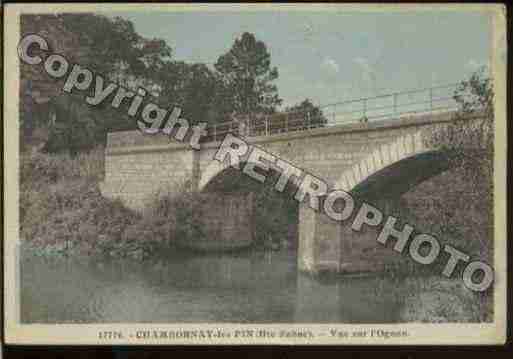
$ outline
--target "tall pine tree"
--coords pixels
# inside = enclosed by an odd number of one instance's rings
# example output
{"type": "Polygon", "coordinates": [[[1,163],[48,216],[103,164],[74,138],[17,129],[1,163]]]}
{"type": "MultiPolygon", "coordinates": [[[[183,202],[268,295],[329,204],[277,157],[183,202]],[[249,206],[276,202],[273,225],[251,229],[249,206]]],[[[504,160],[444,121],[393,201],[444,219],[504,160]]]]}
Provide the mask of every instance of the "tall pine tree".
{"type": "Polygon", "coordinates": [[[279,104],[283,101],[279,98],[277,88],[273,81],[278,78],[278,71],[276,67],[271,67],[270,54],[264,42],[257,40],[253,34],[245,32],[240,38],[236,39],[231,48],[227,53],[219,57],[215,65],[215,67],[221,76],[224,88],[225,95],[228,96],[232,111],[239,115],[248,115],[252,117],[257,114],[267,113],[273,113],[279,104]]]}

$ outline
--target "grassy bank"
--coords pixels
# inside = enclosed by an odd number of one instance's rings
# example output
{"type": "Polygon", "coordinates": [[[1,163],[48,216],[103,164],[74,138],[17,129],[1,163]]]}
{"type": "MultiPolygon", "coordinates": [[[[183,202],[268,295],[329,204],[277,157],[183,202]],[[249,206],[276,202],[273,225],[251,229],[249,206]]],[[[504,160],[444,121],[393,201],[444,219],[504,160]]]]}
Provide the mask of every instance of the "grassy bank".
{"type": "Polygon", "coordinates": [[[194,236],[198,226],[194,213],[199,212],[200,201],[194,198],[194,194],[185,190],[179,196],[157,198],[141,215],[124,207],[120,201],[107,199],[102,196],[99,187],[99,182],[103,179],[104,157],[103,148],[72,158],[66,155],[49,155],[35,152],[22,154],[20,162],[20,235],[25,249],[40,255],[104,255],[114,257],[130,256],[139,258],[154,254],[172,246],[175,236],[194,236]]]}
{"type": "MultiPolygon", "coordinates": [[[[471,261],[476,260],[484,261],[493,266],[493,204],[491,176],[478,175],[483,172],[468,171],[465,167],[456,167],[418,185],[400,198],[396,208],[392,209],[392,213],[404,223],[410,223],[420,233],[428,233],[435,236],[440,241],[441,245],[448,244],[469,255],[471,261]]],[[[462,280],[462,273],[465,265],[459,264],[450,278],[445,278],[441,274],[447,262],[449,254],[441,252],[439,259],[429,265],[418,264],[408,258],[398,266],[391,266],[377,278],[373,294],[397,304],[401,308],[400,313],[401,320],[407,322],[493,322],[493,285],[484,292],[474,292],[465,287],[462,280]]]]}

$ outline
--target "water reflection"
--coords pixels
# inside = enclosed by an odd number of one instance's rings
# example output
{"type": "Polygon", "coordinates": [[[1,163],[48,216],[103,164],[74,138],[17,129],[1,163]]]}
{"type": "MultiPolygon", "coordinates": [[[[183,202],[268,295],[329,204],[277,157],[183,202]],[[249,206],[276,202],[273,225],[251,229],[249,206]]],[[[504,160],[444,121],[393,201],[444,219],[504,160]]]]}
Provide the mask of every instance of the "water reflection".
{"type": "Polygon", "coordinates": [[[308,276],[297,274],[295,254],[280,252],[247,252],[236,254],[189,255],[182,253],[170,258],[140,262],[128,260],[96,261],[79,261],[71,259],[45,259],[37,257],[27,257],[23,259],[21,269],[21,320],[25,323],[148,322],[243,322],[248,323],[291,322],[391,322],[395,316],[388,303],[368,293],[374,282],[369,279],[334,279],[319,281],[308,276]]]}

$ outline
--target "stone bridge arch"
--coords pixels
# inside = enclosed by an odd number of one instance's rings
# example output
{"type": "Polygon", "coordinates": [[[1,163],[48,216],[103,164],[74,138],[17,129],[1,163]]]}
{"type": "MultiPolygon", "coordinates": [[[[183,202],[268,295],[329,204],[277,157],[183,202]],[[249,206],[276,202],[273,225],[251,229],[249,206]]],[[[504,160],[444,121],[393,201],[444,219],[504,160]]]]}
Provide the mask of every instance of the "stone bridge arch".
{"type": "Polygon", "coordinates": [[[344,171],[333,187],[365,197],[374,194],[381,194],[385,196],[399,196],[421,182],[449,169],[449,157],[446,153],[428,145],[431,133],[419,128],[417,132],[404,134],[390,143],[384,144],[377,148],[345,171],[344,171]]]}
{"type": "Polygon", "coordinates": [[[201,172],[199,181],[198,182],[198,191],[202,192],[211,181],[215,178],[223,173],[223,172],[231,167],[229,163],[224,162],[222,163],[218,161],[214,160],[209,164],[208,164],[206,168],[201,172]]]}
{"type": "Polygon", "coordinates": [[[403,134],[389,143],[383,144],[364,156],[364,158],[358,161],[345,171],[341,175],[337,182],[335,183],[335,187],[350,192],[366,179],[379,171],[411,156],[424,152],[428,150],[423,139],[422,128],[413,133],[403,134]]]}

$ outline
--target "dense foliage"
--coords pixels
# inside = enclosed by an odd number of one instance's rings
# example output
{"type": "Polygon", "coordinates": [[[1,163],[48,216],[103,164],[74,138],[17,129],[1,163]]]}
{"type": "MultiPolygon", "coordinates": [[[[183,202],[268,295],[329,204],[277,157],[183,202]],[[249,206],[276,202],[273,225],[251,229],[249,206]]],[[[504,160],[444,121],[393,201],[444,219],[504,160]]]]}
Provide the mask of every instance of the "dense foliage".
{"type": "MultiPolygon", "coordinates": [[[[49,41],[50,51],[60,53],[71,63],[76,63],[87,68],[111,81],[132,89],[139,87],[147,90],[146,102],[152,101],[165,108],[176,106],[182,107],[182,115],[193,124],[199,122],[216,123],[231,120],[235,116],[254,116],[275,112],[281,101],[274,81],[278,78],[278,70],[270,65],[270,55],[265,44],[255,38],[254,34],[246,33],[236,39],[228,52],[220,56],[213,68],[201,63],[188,63],[173,59],[172,47],[162,39],[143,37],[137,33],[132,22],[120,17],[109,17],[92,13],[65,14],[23,15],[21,19],[21,36],[31,33],[38,33],[49,41]]],[[[83,100],[84,94],[77,90],[71,95],[62,93],[63,79],[56,81],[48,77],[40,67],[21,63],[20,100],[22,151],[33,142],[42,146],[45,152],[67,152],[73,155],[105,144],[107,132],[137,129],[136,121],[126,115],[126,111],[113,110],[108,99],[98,106],[89,106],[83,100]],[[41,128],[45,135],[37,134],[41,128]]],[[[304,102],[301,106],[314,107],[310,102],[304,102]]]]}
{"type": "Polygon", "coordinates": [[[276,67],[271,67],[270,60],[270,55],[265,44],[261,41],[258,41],[253,34],[245,32],[239,39],[236,39],[230,50],[225,54],[219,57],[215,65],[216,70],[222,75],[222,81],[226,88],[227,95],[231,100],[231,108],[238,114],[273,113],[281,101],[277,93],[277,88],[272,82],[278,78],[278,71],[276,67]]]}
{"type": "Polygon", "coordinates": [[[483,68],[470,76],[468,80],[462,82],[454,95],[455,100],[460,104],[461,111],[456,114],[456,121],[440,128],[435,132],[431,140],[433,145],[450,154],[452,163],[451,189],[454,195],[448,193],[435,209],[436,216],[432,220],[442,226],[444,234],[449,237],[461,237],[462,247],[468,247],[471,253],[487,260],[492,260],[493,238],[493,184],[494,130],[493,89],[491,79],[485,77],[483,68]],[[474,118],[471,122],[467,121],[470,117],[474,118]]]}

